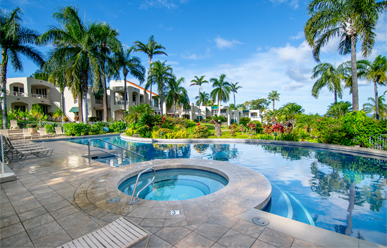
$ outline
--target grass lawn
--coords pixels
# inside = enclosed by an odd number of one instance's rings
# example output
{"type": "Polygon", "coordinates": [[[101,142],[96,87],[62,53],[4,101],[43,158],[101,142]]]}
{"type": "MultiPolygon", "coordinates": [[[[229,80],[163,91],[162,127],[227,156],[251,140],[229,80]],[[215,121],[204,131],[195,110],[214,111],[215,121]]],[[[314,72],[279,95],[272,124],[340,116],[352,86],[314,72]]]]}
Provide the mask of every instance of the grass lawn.
{"type": "MultiPolygon", "coordinates": [[[[209,123],[202,123],[200,124],[206,126],[209,131],[210,131],[211,135],[215,135],[216,132],[215,129],[214,125],[209,123]]],[[[228,126],[221,126],[221,130],[224,131],[230,131],[230,129],[228,129],[228,126]]]]}

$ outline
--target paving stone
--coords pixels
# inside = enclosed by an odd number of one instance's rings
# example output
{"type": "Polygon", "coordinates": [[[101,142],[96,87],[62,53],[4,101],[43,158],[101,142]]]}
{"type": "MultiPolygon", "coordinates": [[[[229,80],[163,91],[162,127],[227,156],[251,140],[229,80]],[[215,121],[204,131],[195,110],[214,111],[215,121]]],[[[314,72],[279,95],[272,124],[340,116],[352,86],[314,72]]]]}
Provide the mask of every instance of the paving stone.
{"type": "Polygon", "coordinates": [[[54,220],[50,214],[48,213],[34,218],[23,221],[23,224],[26,230],[31,229],[38,226],[46,224],[54,220]]]}
{"type": "Polygon", "coordinates": [[[23,205],[19,205],[14,207],[15,211],[19,214],[25,212],[30,211],[39,207],[43,207],[42,206],[39,202],[35,201],[35,202],[28,203],[23,205]]]}
{"type": "Polygon", "coordinates": [[[226,247],[249,247],[254,243],[255,239],[251,238],[251,237],[231,229],[216,243],[218,243],[226,247]]]}
{"type": "Polygon", "coordinates": [[[60,219],[57,219],[58,223],[64,228],[66,229],[67,228],[75,225],[83,221],[91,220],[84,213],[80,212],[75,212],[77,213],[72,214],[60,219]]]}
{"type": "Polygon", "coordinates": [[[62,200],[64,201],[60,201],[50,204],[44,206],[48,211],[52,212],[57,210],[60,209],[70,206],[72,206],[72,204],[70,202],[66,201],[62,200]]]}
{"type": "Polygon", "coordinates": [[[38,207],[40,208],[36,208],[30,211],[25,212],[18,214],[21,221],[23,221],[39,216],[47,213],[46,209],[42,208],[44,207],[38,207]]]}
{"type": "Polygon", "coordinates": [[[164,227],[177,226],[187,226],[187,222],[185,218],[184,217],[182,218],[166,218],[164,221],[164,227]]]}
{"type": "MultiPolygon", "coordinates": [[[[158,237],[155,235],[151,235],[149,242],[148,248],[169,248],[173,246],[167,242],[159,237],[158,237]]],[[[143,248],[146,246],[147,240],[148,239],[146,239],[142,241],[131,247],[136,248],[143,248]]]]}
{"type": "Polygon", "coordinates": [[[14,207],[18,206],[23,205],[34,202],[37,202],[36,198],[34,196],[30,196],[30,197],[25,198],[18,201],[12,202],[12,204],[14,207]]]}
{"type": "Polygon", "coordinates": [[[0,241],[0,247],[5,247],[3,248],[12,247],[34,247],[29,238],[26,232],[22,232],[6,238],[2,238],[0,241]]]}
{"type": "Polygon", "coordinates": [[[76,225],[66,227],[65,230],[73,239],[76,239],[77,238],[93,231],[101,228],[101,226],[97,224],[97,223],[90,219],[86,220],[82,220],[82,221],[75,224],[76,225]]]}
{"type": "Polygon", "coordinates": [[[204,223],[196,229],[194,230],[195,232],[216,242],[217,241],[230,229],[222,225],[212,222],[209,223],[204,223]]]}
{"type": "Polygon", "coordinates": [[[264,231],[265,227],[261,227],[246,221],[240,220],[232,227],[232,229],[242,233],[250,236],[254,238],[258,238],[260,234],[264,231]]]}
{"type": "Polygon", "coordinates": [[[291,244],[291,248],[310,248],[321,247],[314,244],[298,239],[295,239],[292,245],[291,244]]]}
{"type": "Polygon", "coordinates": [[[145,218],[140,224],[141,226],[146,227],[161,227],[159,228],[163,227],[164,221],[164,219],[155,219],[145,218]]]}
{"type": "Polygon", "coordinates": [[[21,223],[18,223],[11,225],[0,229],[1,239],[3,239],[14,235],[19,233],[24,232],[24,229],[21,223]]]}
{"type": "Polygon", "coordinates": [[[212,248],[225,248],[225,247],[217,243],[216,243],[212,246],[210,247],[212,248]]]}
{"type": "Polygon", "coordinates": [[[276,248],[276,246],[269,244],[258,239],[257,239],[251,247],[252,248],[276,248]]]}
{"type": "Polygon", "coordinates": [[[37,247],[56,247],[60,245],[64,244],[72,240],[72,239],[62,228],[62,230],[52,233],[41,238],[36,240],[33,240],[34,245],[37,247]]]}
{"type": "Polygon", "coordinates": [[[169,243],[173,245],[175,244],[191,232],[191,231],[183,227],[165,227],[156,233],[156,235],[169,243]]]}
{"type": "Polygon", "coordinates": [[[27,230],[28,233],[30,237],[33,241],[41,238],[50,234],[58,231],[63,230],[61,226],[55,221],[53,221],[46,224],[27,230]]]}
{"type": "Polygon", "coordinates": [[[32,196],[33,195],[29,192],[25,192],[25,193],[18,194],[13,196],[10,196],[8,197],[11,202],[15,202],[21,200],[32,196]]]}
{"type": "Polygon", "coordinates": [[[50,212],[52,216],[56,219],[60,219],[66,216],[76,213],[80,212],[80,210],[75,207],[73,205],[59,209],[55,211],[50,212]]]}
{"type": "Polygon", "coordinates": [[[178,248],[193,247],[211,247],[214,243],[214,242],[196,233],[192,232],[181,240],[174,246],[178,248]]]}
{"type": "Polygon", "coordinates": [[[45,206],[46,205],[47,205],[61,201],[66,201],[62,196],[58,195],[57,196],[53,196],[48,198],[40,199],[39,200],[40,203],[45,206]]]}
{"type": "Polygon", "coordinates": [[[272,230],[267,228],[265,228],[265,229],[259,237],[258,239],[278,247],[290,247],[294,240],[295,239],[289,236],[272,230]]]}
{"type": "Polygon", "coordinates": [[[20,222],[20,221],[17,215],[13,215],[11,216],[10,216],[3,218],[0,219],[0,228],[6,227],[20,222]]]}

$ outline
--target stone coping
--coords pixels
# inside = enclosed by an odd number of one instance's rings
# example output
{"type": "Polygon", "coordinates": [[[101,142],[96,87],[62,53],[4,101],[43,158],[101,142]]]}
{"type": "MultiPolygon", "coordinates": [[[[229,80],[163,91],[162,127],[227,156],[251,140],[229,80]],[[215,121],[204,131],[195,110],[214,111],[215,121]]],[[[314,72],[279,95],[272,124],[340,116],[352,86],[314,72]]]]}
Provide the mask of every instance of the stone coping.
{"type": "Polygon", "coordinates": [[[157,203],[159,206],[167,208],[170,202],[183,202],[186,204],[204,204],[214,210],[234,216],[253,208],[262,209],[270,201],[272,188],[268,179],[258,172],[240,165],[218,161],[194,159],[167,159],[163,160],[155,160],[137,163],[111,169],[110,172],[92,178],[88,180],[79,187],[74,194],[76,204],[84,211],[89,214],[98,218],[98,215],[107,212],[119,215],[128,215],[135,210],[140,208],[151,208],[157,203]],[[208,195],[192,199],[177,201],[157,201],[140,199],[140,200],[130,205],[131,196],[125,194],[118,189],[118,185],[127,179],[136,175],[143,170],[152,166],[156,171],[157,176],[157,170],[172,168],[184,168],[201,169],[213,172],[218,173],[227,178],[229,182],[226,186],[218,191],[208,195]],[[120,201],[116,203],[108,203],[107,201],[112,198],[120,198],[120,201]]]}
{"type": "Polygon", "coordinates": [[[132,137],[121,133],[121,138],[128,141],[143,143],[157,143],[174,144],[209,143],[226,143],[249,144],[259,144],[276,145],[297,147],[304,148],[311,148],[320,149],[338,152],[351,154],[359,156],[372,156],[383,159],[387,158],[387,151],[378,150],[365,148],[330,144],[318,143],[305,142],[289,141],[269,140],[253,139],[156,139],[146,138],[132,137]]]}
{"type": "Polygon", "coordinates": [[[117,133],[111,133],[109,134],[104,134],[92,135],[74,136],[59,136],[46,138],[32,139],[27,139],[27,141],[37,142],[52,141],[66,141],[75,139],[92,138],[101,138],[113,136],[118,136],[121,134],[117,133]]]}

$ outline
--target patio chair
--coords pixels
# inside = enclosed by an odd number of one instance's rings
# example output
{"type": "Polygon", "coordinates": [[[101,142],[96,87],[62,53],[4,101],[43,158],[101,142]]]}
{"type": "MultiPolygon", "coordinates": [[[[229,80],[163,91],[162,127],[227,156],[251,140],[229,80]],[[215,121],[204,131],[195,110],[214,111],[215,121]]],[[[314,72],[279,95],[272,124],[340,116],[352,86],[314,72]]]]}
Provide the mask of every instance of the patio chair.
{"type": "Polygon", "coordinates": [[[51,156],[53,152],[53,149],[44,147],[45,146],[29,147],[18,147],[13,145],[9,138],[5,138],[5,141],[7,149],[7,154],[11,154],[12,156],[12,160],[14,155],[18,157],[17,158],[21,159],[25,159],[26,158],[30,155],[34,155],[38,157],[41,155],[47,156],[51,156]]]}
{"type": "Polygon", "coordinates": [[[40,138],[47,137],[48,139],[49,135],[44,127],[41,127],[39,130],[40,138]]]}
{"type": "Polygon", "coordinates": [[[55,132],[57,136],[61,135],[65,135],[65,132],[64,134],[61,127],[55,127],[55,132]]]}
{"type": "Polygon", "coordinates": [[[17,120],[11,120],[10,123],[10,129],[18,129],[17,120]]]}
{"type": "Polygon", "coordinates": [[[9,136],[8,129],[0,129],[0,134],[4,136],[4,137],[8,137],[9,136]]]}
{"type": "Polygon", "coordinates": [[[23,133],[24,139],[29,138],[33,139],[32,138],[32,136],[28,128],[24,128],[23,131],[23,133]]]}
{"type": "Polygon", "coordinates": [[[143,228],[130,221],[130,220],[124,217],[122,217],[102,228],[60,246],[59,247],[67,248],[78,247],[115,247],[119,248],[124,247],[129,247],[134,245],[147,238],[146,248],[149,244],[150,234],[143,228]]]}

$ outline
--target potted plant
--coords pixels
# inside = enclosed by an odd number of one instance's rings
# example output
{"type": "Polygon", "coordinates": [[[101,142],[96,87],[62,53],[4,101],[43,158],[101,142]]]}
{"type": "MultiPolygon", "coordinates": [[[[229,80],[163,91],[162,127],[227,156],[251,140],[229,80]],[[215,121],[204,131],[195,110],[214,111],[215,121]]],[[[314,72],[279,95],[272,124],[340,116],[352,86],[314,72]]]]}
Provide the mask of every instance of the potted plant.
{"type": "Polygon", "coordinates": [[[37,133],[36,126],[38,125],[34,124],[27,124],[27,128],[29,128],[30,133],[37,133]]]}

